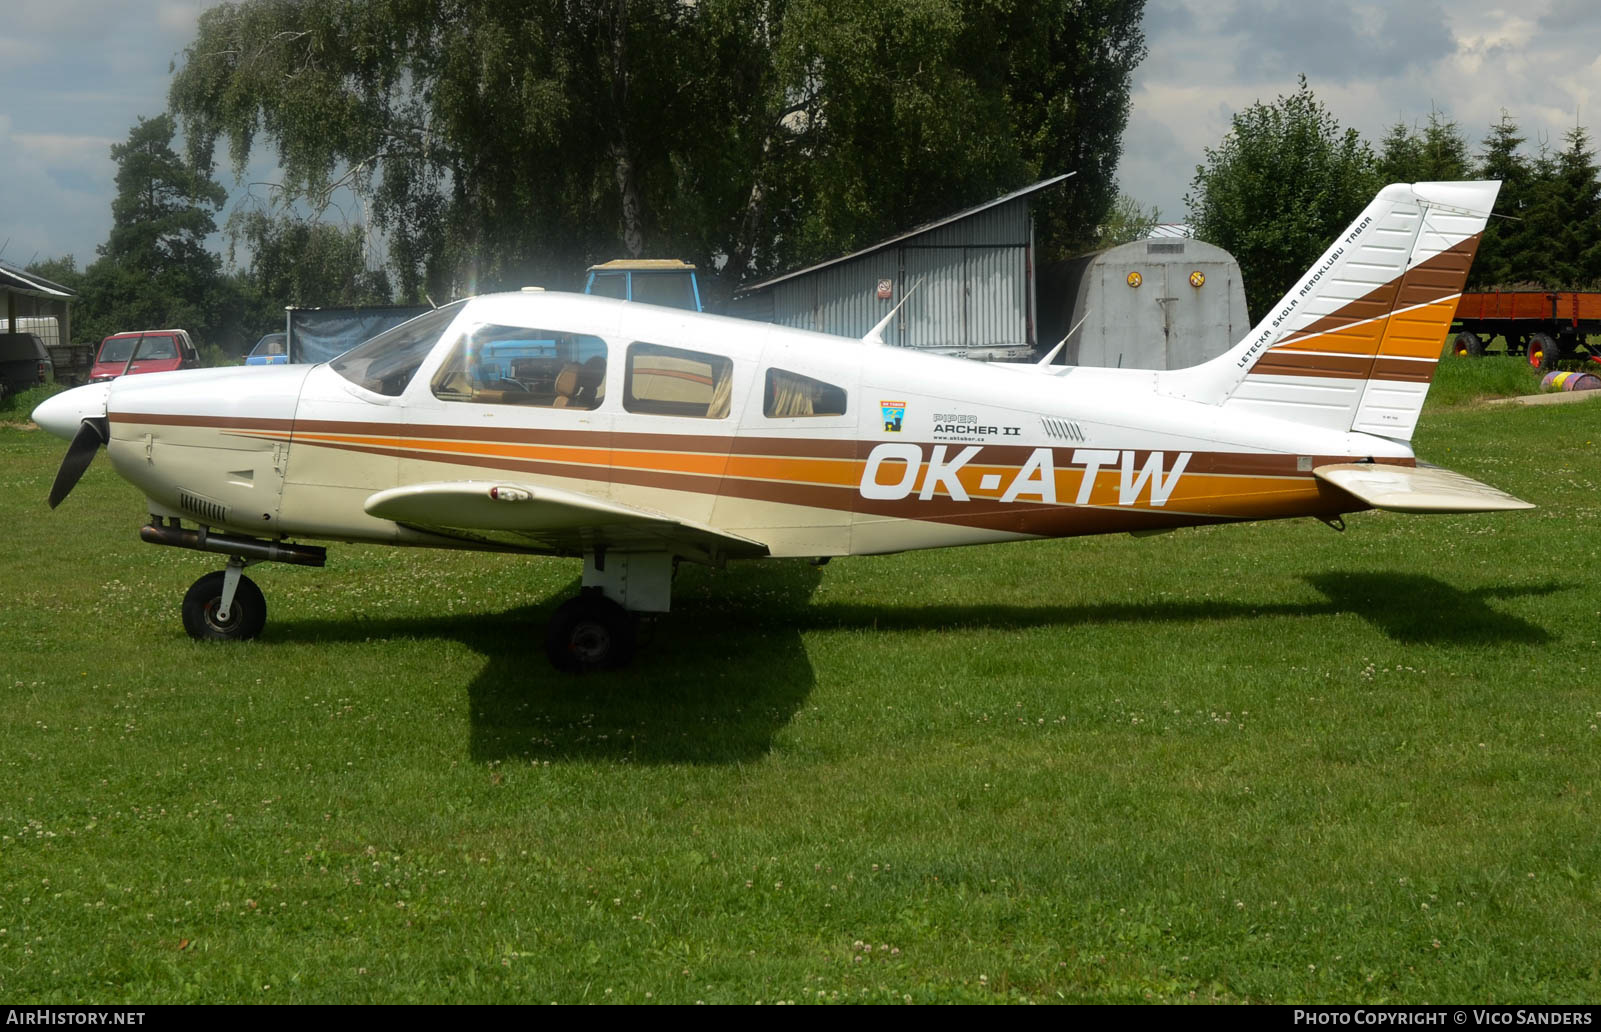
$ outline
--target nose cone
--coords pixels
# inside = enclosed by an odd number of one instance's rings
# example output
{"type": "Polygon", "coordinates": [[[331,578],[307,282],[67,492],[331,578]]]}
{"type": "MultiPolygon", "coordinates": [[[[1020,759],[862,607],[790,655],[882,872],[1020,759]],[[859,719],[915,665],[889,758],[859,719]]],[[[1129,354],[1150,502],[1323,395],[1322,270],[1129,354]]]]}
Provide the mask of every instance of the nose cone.
{"type": "Polygon", "coordinates": [[[83,419],[107,416],[107,402],[112,382],[101,382],[78,387],[51,396],[34,409],[32,416],[34,422],[54,435],[69,440],[75,436],[83,419]]]}

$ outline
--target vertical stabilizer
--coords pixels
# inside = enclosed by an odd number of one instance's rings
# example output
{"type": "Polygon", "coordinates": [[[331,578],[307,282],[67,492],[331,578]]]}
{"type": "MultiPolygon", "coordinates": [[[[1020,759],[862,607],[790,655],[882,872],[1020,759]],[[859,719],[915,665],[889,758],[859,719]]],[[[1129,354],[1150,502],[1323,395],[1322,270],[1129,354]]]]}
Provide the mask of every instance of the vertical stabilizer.
{"type": "Polygon", "coordinates": [[[1385,187],[1292,289],[1231,352],[1201,366],[1162,375],[1163,393],[1336,430],[1353,430],[1410,441],[1479,241],[1500,186],[1499,181],[1398,184],[1385,187]]]}

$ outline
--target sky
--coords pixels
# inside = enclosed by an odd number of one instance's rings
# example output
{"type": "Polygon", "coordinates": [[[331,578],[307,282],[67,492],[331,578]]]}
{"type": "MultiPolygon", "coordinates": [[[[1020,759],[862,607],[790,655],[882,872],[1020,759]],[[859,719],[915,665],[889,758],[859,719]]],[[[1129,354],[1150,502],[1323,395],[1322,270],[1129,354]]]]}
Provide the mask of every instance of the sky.
{"type": "MultiPolygon", "coordinates": [[[[1601,135],[1601,5],[1591,0],[1528,0],[1514,5],[1481,0],[1367,2],[1352,0],[1148,0],[1144,23],[1150,53],[1135,73],[1119,175],[1121,188],[1147,208],[1157,207],[1165,221],[1182,222],[1188,213],[1183,200],[1206,148],[1222,141],[1235,111],[1294,91],[1300,73],[1343,126],[1354,127],[1376,145],[1393,123],[1424,124],[1432,108],[1460,124],[1474,150],[1505,108],[1533,143],[1544,138],[1555,147],[1577,120],[1601,135]]],[[[70,254],[86,266],[109,233],[115,170],[109,150],[138,120],[164,111],[171,67],[192,40],[204,0],[6,0],[0,33],[0,260],[13,265],[70,254]]],[[[264,154],[253,160],[246,181],[271,181],[274,163],[264,154]]],[[[232,193],[231,205],[251,202],[225,166],[217,177],[232,193]]]]}
{"type": "Polygon", "coordinates": [[[1135,73],[1119,178],[1122,190],[1172,223],[1186,220],[1184,197],[1207,150],[1224,140],[1236,111],[1292,93],[1304,72],[1315,95],[1344,127],[1354,128],[1377,148],[1388,128],[1400,122],[1422,127],[1433,109],[1458,124],[1476,157],[1490,126],[1506,111],[1519,124],[1531,153],[1541,140],[1558,150],[1565,131],[1582,122],[1596,139],[1601,130],[1601,5],[1591,0],[1526,0],[1517,4],[1478,0],[1366,2],[1339,0],[1148,0],[1144,22],[1149,54],[1135,73]]]}

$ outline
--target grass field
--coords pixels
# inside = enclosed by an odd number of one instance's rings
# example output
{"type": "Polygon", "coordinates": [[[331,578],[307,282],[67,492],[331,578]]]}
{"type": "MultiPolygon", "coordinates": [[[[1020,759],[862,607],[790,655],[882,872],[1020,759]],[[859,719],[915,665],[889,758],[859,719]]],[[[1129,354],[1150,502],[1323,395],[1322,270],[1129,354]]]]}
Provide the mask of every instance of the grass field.
{"type": "Polygon", "coordinates": [[[671,612],[647,632],[639,664],[625,674],[569,679],[551,673],[538,642],[543,619],[575,589],[575,563],[333,546],[327,570],[259,566],[270,610],[264,637],[241,646],[193,644],[177,621],[182,591],[220,560],[138,542],[143,500],[100,459],[56,513],[43,500],[65,444],[34,429],[0,428],[0,510],[9,529],[1,563],[0,999],[50,1002],[1594,1001],[1601,998],[1601,723],[1600,654],[1601,402],[1524,409],[1430,403],[1418,453],[1538,503],[1532,513],[1432,518],[1360,513],[1340,535],[1311,520],[834,561],[683,570],[671,612]]]}

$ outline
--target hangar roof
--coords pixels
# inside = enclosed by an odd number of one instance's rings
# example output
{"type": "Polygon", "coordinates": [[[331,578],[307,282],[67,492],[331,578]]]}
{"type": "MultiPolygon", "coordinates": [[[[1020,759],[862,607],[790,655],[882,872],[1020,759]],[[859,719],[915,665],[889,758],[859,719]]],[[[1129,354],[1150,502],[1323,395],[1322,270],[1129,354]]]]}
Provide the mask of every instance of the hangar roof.
{"type": "Polygon", "coordinates": [[[900,234],[851,253],[756,283],[742,286],[738,290],[739,294],[751,293],[818,270],[867,255],[943,226],[960,221],[983,211],[999,206],[1061,183],[1075,173],[1071,172],[1040,181],[984,203],[919,226],[900,234]]]}
{"type": "Polygon", "coordinates": [[[15,293],[38,297],[56,299],[70,299],[76,296],[75,292],[65,287],[31,273],[0,263],[0,289],[8,290],[15,293]]]}

